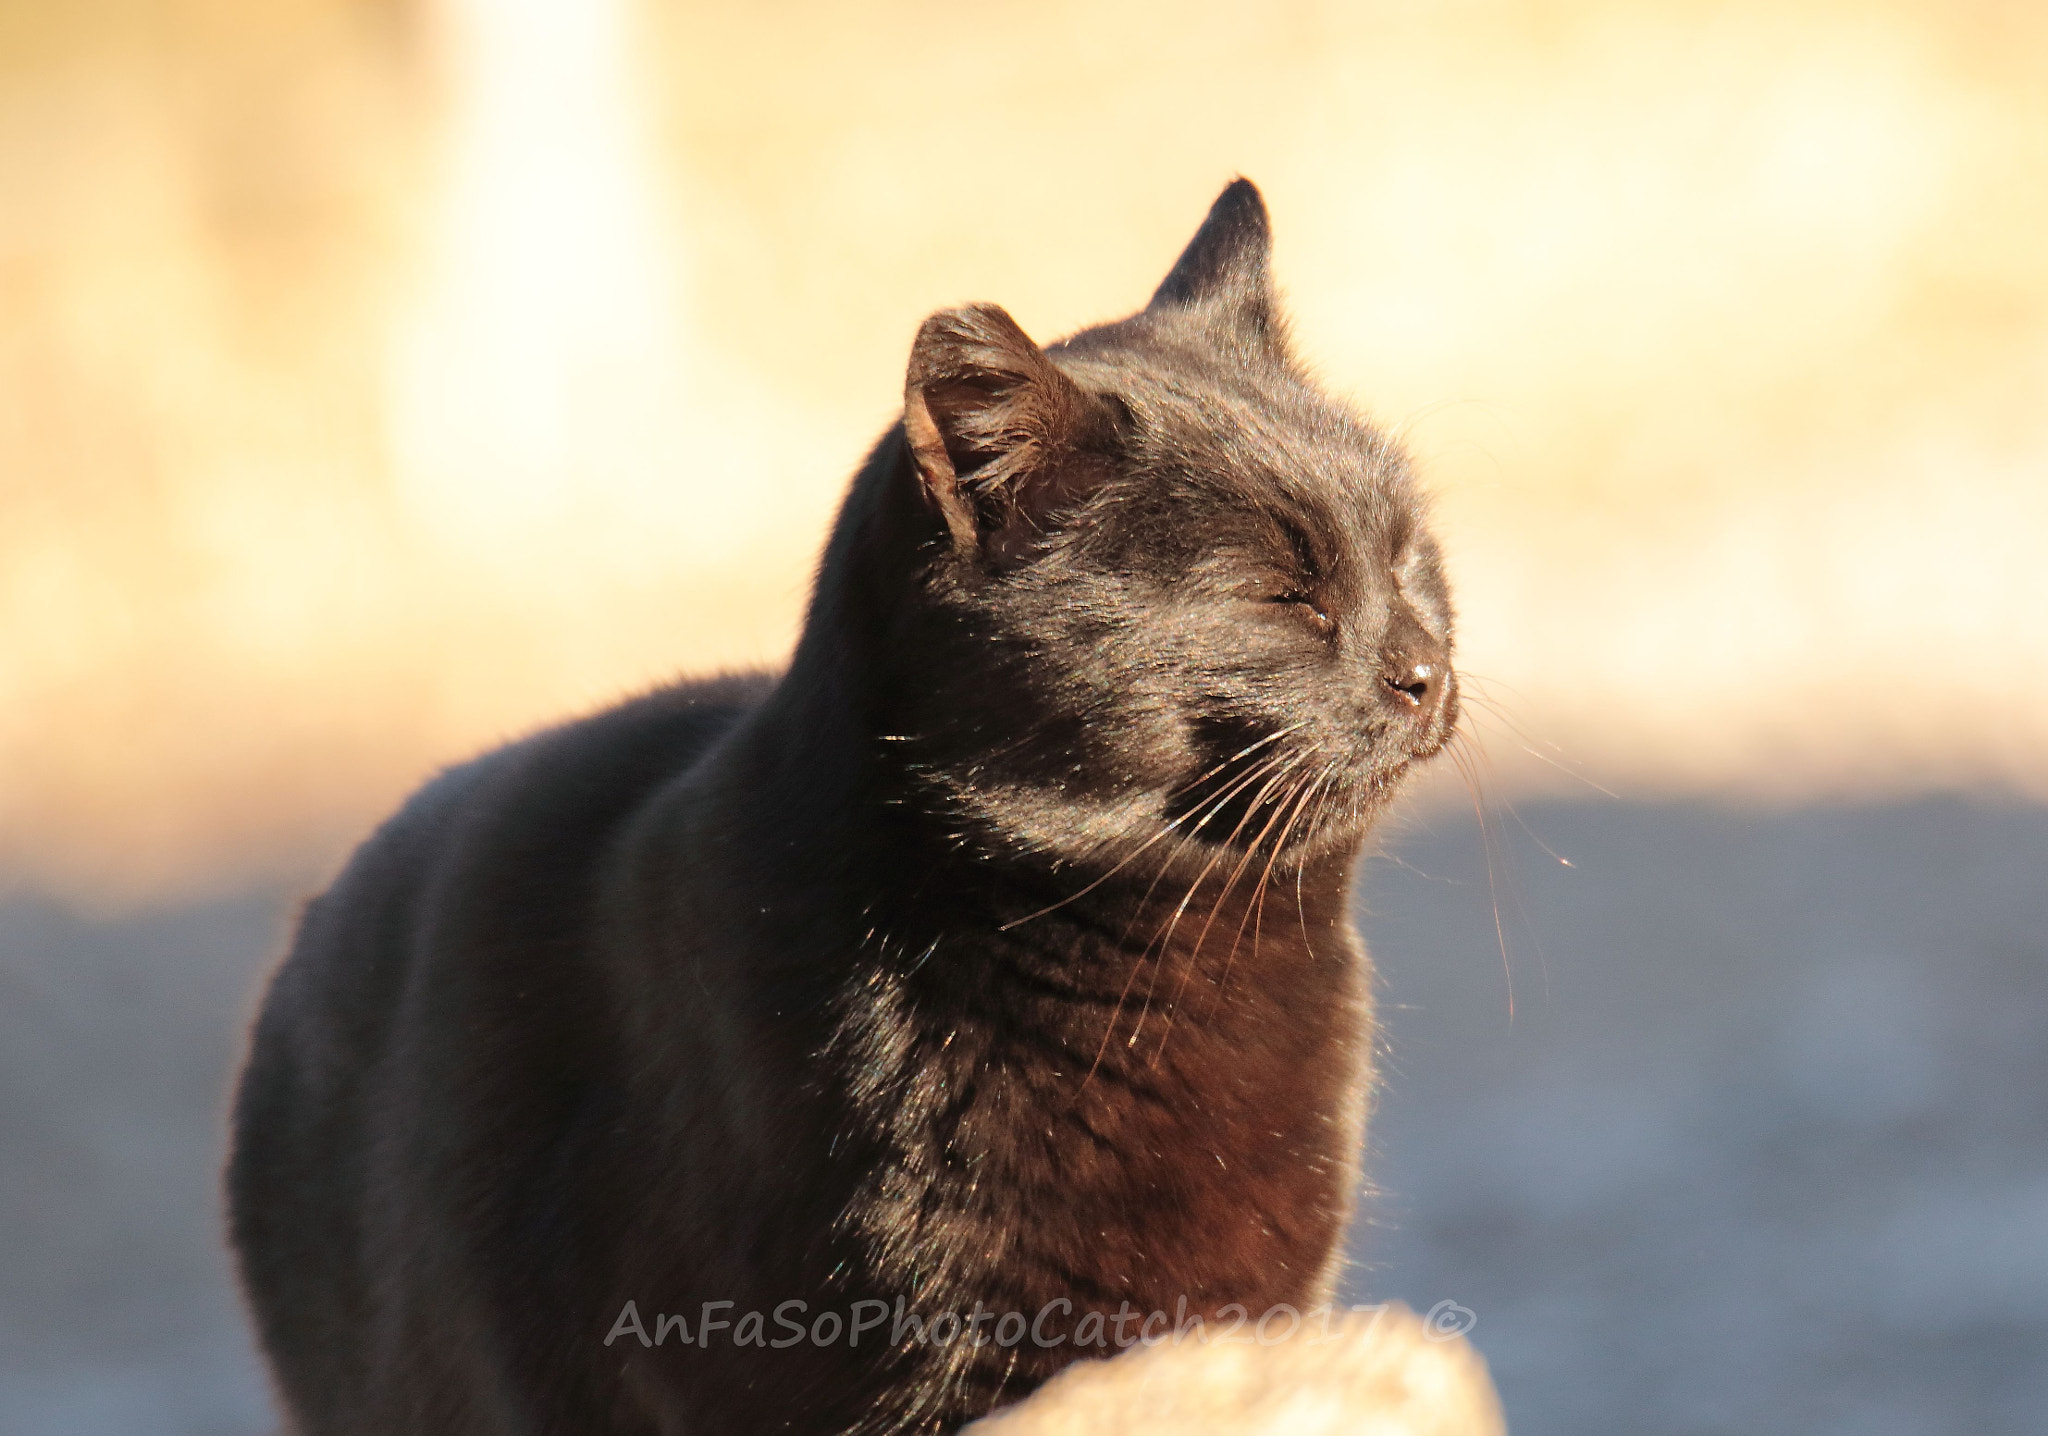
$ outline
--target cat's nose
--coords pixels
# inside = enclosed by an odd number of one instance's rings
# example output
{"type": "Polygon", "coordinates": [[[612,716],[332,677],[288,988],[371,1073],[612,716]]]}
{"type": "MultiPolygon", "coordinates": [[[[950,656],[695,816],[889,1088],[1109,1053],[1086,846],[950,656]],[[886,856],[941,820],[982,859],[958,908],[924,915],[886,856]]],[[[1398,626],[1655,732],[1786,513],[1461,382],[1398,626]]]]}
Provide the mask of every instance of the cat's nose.
{"type": "Polygon", "coordinates": [[[1455,719],[1455,679],[1450,666],[1447,646],[1425,627],[1410,608],[1397,604],[1378,648],[1378,675],[1383,703],[1404,714],[1424,733],[1432,733],[1455,719]]]}
{"type": "Polygon", "coordinates": [[[1391,657],[1381,674],[1381,682],[1398,708],[1412,712],[1419,719],[1428,720],[1442,706],[1448,678],[1448,664],[1443,658],[1432,654],[1425,656],[1402,655],[1391,657]]]}

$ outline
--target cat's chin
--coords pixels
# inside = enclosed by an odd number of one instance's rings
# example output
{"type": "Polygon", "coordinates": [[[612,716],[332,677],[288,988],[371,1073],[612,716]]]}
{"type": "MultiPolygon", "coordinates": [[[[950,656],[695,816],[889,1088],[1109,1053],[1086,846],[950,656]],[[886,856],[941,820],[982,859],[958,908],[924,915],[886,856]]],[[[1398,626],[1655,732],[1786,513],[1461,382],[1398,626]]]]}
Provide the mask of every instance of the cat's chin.
{"type": "Polygon", "coordinates": [[[1313,821],[1296,836],[1290,856],[1302,863],[1335,855],[1355,856],[1402,790],[1410,775],[1444,746],[1440,741],[1423,751],[1384,764],[1350,782],[1334,788],[1326,802],[1320,805],[1313,821]]]}

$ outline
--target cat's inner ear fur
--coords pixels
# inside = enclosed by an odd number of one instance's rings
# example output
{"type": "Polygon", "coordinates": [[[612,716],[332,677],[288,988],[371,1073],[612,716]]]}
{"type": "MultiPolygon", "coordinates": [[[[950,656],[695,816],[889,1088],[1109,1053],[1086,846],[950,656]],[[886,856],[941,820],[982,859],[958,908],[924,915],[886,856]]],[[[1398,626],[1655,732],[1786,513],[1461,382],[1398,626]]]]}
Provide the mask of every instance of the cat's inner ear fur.
{"type": "Polygon", "coordinates": [[[1238,178],[1223,190],[1203,223],[1149,303],[1147,313],[1189,311],[1244,341],[1280,351],[1285,344],[1270,276],[1271,236],[1267,211],[1259,191],[1249,180],[1238,178]]]}
{"type": "Polygon", "coordinates": [[[943,519],[959,556],[999,565],[1022,556],[1060,510],[1081,501],[1110,471],[1116,431],[1113,407],[1069,380],[1001,307],[983,304],[933,314],[921,327],[913,345],[906,381],[904,432],[926,496],[943,519]]]}

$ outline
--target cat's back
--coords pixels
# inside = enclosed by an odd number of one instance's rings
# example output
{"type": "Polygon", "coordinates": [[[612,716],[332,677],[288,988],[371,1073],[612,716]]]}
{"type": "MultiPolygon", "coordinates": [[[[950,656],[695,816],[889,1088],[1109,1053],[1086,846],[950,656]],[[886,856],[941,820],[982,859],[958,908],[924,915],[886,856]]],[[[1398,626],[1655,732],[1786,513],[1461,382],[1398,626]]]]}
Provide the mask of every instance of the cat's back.
{"type": "Polygon", "coordinates": [[[709,748],[763,698],[773,683],[768,675],[745,674],[664,687],[595,714],[510,743],[446,770],[421,787],[359,847],[330,888],[307,904],[289,955],[273,981],[258,1030],[278,1022],[333,1024],[334,1055],[360,1058],[375,1039],[374,1019],[389,1014],[414,965],[440,952],[452,926],[471,939],[494,930],[530,946],[537,922],[561,926],[570,896],[589,884],[610,836],[660,789],[686,775],[709,748]]]}
{"type": "Polygon", "coordinates": [[[391,1174],[460,1171],[458,1146],[489,1138],[495,1117],[539,1131],[541,1113],[571,1125],[590,1097],[531,1059],[502,1067],[506,1087],[480,1089],[470,1074],[490,1070],[493,1040],[540,1034],[567,1060],[593,1014],[584,1012],[601,867],[619,832],[658,794],[685,777],[769,690],[771,678],[746,674],[669,687],[495,750],[444,772],[420,789],[358,849],[332,886],[308,905],[259,1014],[237,1105],[228,1191],[234,1235],[263,1335],[286,1381],[324,1389],[301,1409],[332,1409],[336,1395],[368,1379],[362,1333],[387,1322],[370,1271],[424,1244],[403,1211],[413,1203],[391,1174]],[[448,1163],[422,1162],[426,1149],[440,1149],[448,1163]]]}

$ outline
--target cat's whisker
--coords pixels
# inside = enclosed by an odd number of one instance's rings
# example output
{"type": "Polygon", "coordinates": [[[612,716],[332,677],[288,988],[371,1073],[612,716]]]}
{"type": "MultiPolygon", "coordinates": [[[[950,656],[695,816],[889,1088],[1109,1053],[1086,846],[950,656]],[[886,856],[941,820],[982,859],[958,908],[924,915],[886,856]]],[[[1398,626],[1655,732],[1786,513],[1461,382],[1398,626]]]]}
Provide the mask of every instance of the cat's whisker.
{"type": "Polygon", "coordinates": [[[1199,820],[1190,826],[1162,863],[1136,905],[1120,937],[1120,943],[1126,944],[1149,905],[1154,893],[1185,851],[1200,837],[1200,829],[1220,813],[1229,802],[1256,782],[1264,778],[1265,784],[1248,805],[1247,813],[1254,811],[1275,782],[1299,760],[1277,755],[1268,759],[1203,807],[1199,820]]]}
{"type": "Polygon", "coordinates": [[[1476,685],[1491,698],[1491,690],[1501,690],[1514,697],[1523,697],[1521,690],[1507,680],[1472,669],[1461,662],[1458,670],[1461,689],[1469,685],[1476,685]]]}
{"type": "MultiPolygon", "coordinates": [[[[1490,791],[1491,799],[1510,816],[1525,835],[1549,856],[1565,867],[1573,867],[1571,860],[1558,853],[1531,828],[1499,782],[1492,758],[1481,735],[1474,732],[1466,738],[1470,752],[1465,755],[1472,765],[1479,796],[1483,799],[1490,795],[1484,778],[1491,774],[1495,778],[1490,791]]],[[[1527,907],[1521,886],[1515,881],[1515,871],[1500,840],[1503,831],[1496,821],[1494,849],[1500,856],[1501,879],[1521,919],[1523,929],[1536,953],[1545,993],[1549,990],[1548,966],[1536,925],[1527,907]]],[[[1490,886],[1493,878],[1490,858],[1489,863],[1490,886]]]]}
{"type": "MultiPolygon", "coordinates": [[[[1119,946],[1127,946],[1131,933],[1158,886],[1179,856],[1194,839],[1203,823],[1218,812],[1239,792],[1263,775],[1273,772],[1287,760],[1275,754],[1267,758],[1205,806],[1194,811],[1197,818],[1161,866],[1140,898],[1119,940],[1119,946]]],[[[1077,1091],[1075,1101],[1084,1092],[1101,1063],[1114,1036],[1121,1013],[1152,945],[1150,941],[1132,962],[1123,987],[1113,1008],[1097,1052],[1077,1091]]]]}
{"type": "Polygon", "coordinates": [[[1514,1020],[1516,1005],[1512,967],[1499,903],[1495,835],[1486,815],[1476,772],[1469,756],[1458,741],[1466,735],[1460,733],[1444,749],[1466,785],[1480,833],[1482,852],[1487,867],[1490,904],[1506,982],[1507,1010],[1510,1023],[1514,1020]]]}
{"type": "MultiPolygon", "coordinates": [[[[1252,963],[1256,966],[1260,958],[1264,902],[1270,889],[1269,884],[1263,883],[1255,892],[1252,904],[1252,963]]],[[[1235,945],[1218,984],[1212,1003],[1212,1009],[1223,1001],[1227,994],[1227,985],[1235,955],[1235,945]]]]}
{"type": "MultiPolygon", "coordinates": [[[[1289,769],[1299,765],[1306,755],[1297,755],[1291,758],[1275,758],[1261,765],[1260,773],[1267,776],[1263,785],[1248,804],[1245,815],[1195,880],[1168,920],[1146,943],[1134,959],[1097,1057],[1097,1066],[1115,1032],[1117,1020],[1139,973],[1156,947],[1160,954],[1160,963],[1155,965],[1141,1012],[1126,1045],[1135,1045],[1156,990],[1159,973],[1173,929],[1195,893],[1243,825],[1285,778],[1289,769]]],[[[1193,840],[1196,830],[1191,830],[1163,864],[1134,909],[1131,921],[1126,926],[1121,942],[1126,945],[1139,919],[1148,908],[1153,894],[1180,855],[1193,840]]],[[[1249,784],[1242,782],[1206,810],[1213,816],[1230,798],[1249,784]]]]}
{"type": "MultiPolygon", "coordinates": [[[[1005,932],[1050,913],[1076,900],[1099,887],[1154,845],[1194,819],[1188,828],[1191,836],[1225,802],[1246,784],[1279,760],[1270,756],[1252,769],[1239,784],[1208,805],[1200,805],[1169,821],[1106,871],[1075,892],[1045,907],[1000,925],[996,931],[1005,932]]],[[[1176,796],[1189,791],[1233,762],[1255,750],[1259,743],[1245,748],[1170,796],[1176,796]]],[[[1296,723],[1260,743],[1275,740],[1305,725],[1296,723]]]]}
{"type": "MultiPolygon", "coordinates": [[[[1189,983],[1197,967],[1200,953],[1215,922],[1240,878],[1260,851],[1261,846],[1292,807],[1298,813],[1298,800],[1323,778],[1321,774],[1311,772],[1302,776],[1295,787],[1276,804],[1266,825],[1247,847],[1239,862],[1228,878],[1185,961],[1181,978],[1167,1009],[1166,1026],[1150,1065],[1156,1067],[1165,1050],[1189,983]]],[[[1282,828],[1281,833],[1269,855],[1255,893],[1262,889],[1285,842],[1286,828],[1282,828]]],[[[1241,918],[1236,937],[1241,938],[1244,922],[1241,918]]],[[[1236,954],[1236,941],[1234,937],[1231,958],[1236,954]]]]}
{"type": "Polygon", "coordinates": [[[1313,956],[1314,950],[1313,943],[1306,928],[1306,902],[1302,889],[1303,879],[1307,865],[1304,861],[1296,865],[1297,907],[1297,917],[1301,930],[1305,949],[1313,956]]]}
{"type": "Polygon", "coordinates": [[[1277,730],[1259,739],[1226,758],[1196,778],[1172,791],[1170,796],[1177,797],[1195,790],[1201,783],[1223,771],[1232,763],[1236,762],[1263,747],[1279,741],[1307,726],[1308,720],[1302,720],[1277,730]]]}
{"type": "MultiPolygon", "coordinates": [[[[1461,769],[1476,806],[1484,804],[1488,791],[1480,769],[1483,764],[1485,775],[1493,775],[1492,797],[1530,841],[1556,862],[1567,868],[1576,867],[1570,858],[1556,851],[1528,822],[1506,793],[1482,734],[1475,727],[1461,729],[1453,735],[1453,745],[1461,743],[1470,751],[1452,753],[1454,764],[1464,761],[1461,769]]],[[[1482,821],[1482,836],[1488,863],[1490,891],[1495,885],[1495,856],[1500,855],[1500,873],[1537,957],[1539,970],[1546,996],[1549,990],[1548,962],[1536,926],[1519,885],[1513,879],[1514,871],[1498,841],[1499,824],[1495,824],[1495,836],[1488,840],[1482,821]]],[[[1619,798],[1615,793],[1554,762],[1550,765],[1609,796],[1619,798]]],[[[1548,763],[1544,755],[1523,744],[1523,750],[1548,763]]],[[[1504,723],[1513,724],[1504,714],[1495,713],[1504,723]]],[[[1498,927],[1498,895],[1493,893],[1498,927]]]]}
{"type": "Polygon", "coordinates": [[[1196,940],[1192,953],[1199,953],[1220,910],[1239,878],[1257,856],[1261,845],[1279,823],[1291,805],[1315,775],[1307,773],[1300,778],[1296,787],[1287,792],[1279,802],[1273,805],[1273,811],[1265,826],[1245,849],[1196,940]]]}
{"type": "MultiPolygon", "coordinates": [[[[1248,921],[1252,922],[1254,959],[1256,963],[1258,947],[1259,921],[1272,874],[1280,859],[1294,825],[1311,804],[1317,788],[1326,785],[1330,777],[1329,769],[1304,782],[1290,798],[1292,810],[1269,852],[1267,861],[1236,930],[1209,1008],[1212,1014],[1221,1002],[1248,921]]],[[[1166,1042],[1162,1037],[1161,1052],[1166,1042]]]]}
{"type": "MultiPolygon", "coordinates": [[[[1530,756],[1607,797],[1619,800],[1620,795],[1588,776],[1576,766],[1577,761],[1559,744],[1532,734],[1514,717],[1503,703],[1482,691],[1472,691],[1472,685],[1487,686],[1487,680],[1461,669],[1459,675],[1461,687],[1461,701],[1465,706],[1498,722],[1514,737],[1519,748],[1530,756]],[[1539,751],[1539,747],[1550,749],[1549,753],[1539,751]]],[[[1477,738],[1476,724],[1472,731],[1477,738]]]]}
{"type": "MultiPolygon", "coordinates": [[[[1487,771],[1495,775],[1495,782],[1492,789],[1497,795],[1497,800],[1503,809],[1507,809],[1507,815],[1516,819],[1516,828],[1520,828],[1526,837],[1550,856],[1563,863],[1567,867],[1576,867],[1572,860],[1545,842],[1535,829],[1530,827],[1522,815],[1522,809],[1518,809],[1509,798],[1497,775],[1497,769],[1493,763],[1493,754],[1487,750],[1487,741],[1482,733],[1474,729],[1468,735],[1468,740],[1480,759],[1487,767],[1487,771]]],[[[1553,768],[1559,768],[1559,772],[1564,772],[1599,791],[1618,801],[1620,795],[1601,788],[1589,778],[1565,768],[1559,764],[1555,764],[1525,744],[1521,749],[1535,758],[1541,758],[1553,768]]]]}
{"type": "MultiPolygon", "coordinates": [[[[1298,757],[1275,754],[1265,759],[1200,808],[1196,820],[1189,824],[1152,879],[1124,930],[1121,941],[1127,942],[1156,889],[1187,849],[1202,836],[1202,830],[1213,819],[1219,816],[1232,800],[1263,779],[1264,785],[1247,804],[1247,816],[1255,811],[1275,782],[1300,761],[1298,757]]],[[[1237,836],[1234,831],[1223,840],[1224,847],[1237,836]]]]}
{"type": "MultiPolygon", "coordinates": [[[[1252,799],[1236,826],[1210,858],[1175,908],[1160,934],[1147,944],[1146,952],[1156,945],[1160,948],[1160,959],[1154,970],[1138,1020],[1127,1042],[1127,1046],[1135,1046],[1149,1012],[1173,934],[1188,907],[1224,855],[1269,796],[1291,772],[1314,755],[1314,750],[1304,750],[1288,762],[1252,799]]],[[[1226,884],[1218,903],[1227,898],[1230,886],[1226,884]]]]}

